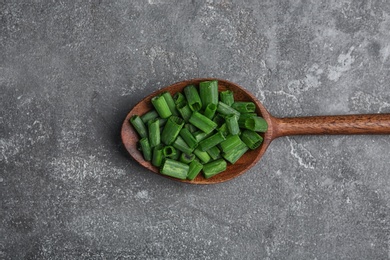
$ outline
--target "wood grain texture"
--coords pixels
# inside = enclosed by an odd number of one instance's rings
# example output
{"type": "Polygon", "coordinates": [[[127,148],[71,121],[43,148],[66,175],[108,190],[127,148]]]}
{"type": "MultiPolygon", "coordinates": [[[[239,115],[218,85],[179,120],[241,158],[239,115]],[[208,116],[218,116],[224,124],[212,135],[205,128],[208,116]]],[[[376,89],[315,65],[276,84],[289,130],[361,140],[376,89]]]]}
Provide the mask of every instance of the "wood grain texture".
{"type": "Polygon", "coordinates": [[[297,118],[273,118],[274,125],[273,138],[284,136],[297,135],[342,135],[365,134],[390,134],[390,114],[365,114],[361,115],[346,115],[324,116],[299,117],[297,118]]]}

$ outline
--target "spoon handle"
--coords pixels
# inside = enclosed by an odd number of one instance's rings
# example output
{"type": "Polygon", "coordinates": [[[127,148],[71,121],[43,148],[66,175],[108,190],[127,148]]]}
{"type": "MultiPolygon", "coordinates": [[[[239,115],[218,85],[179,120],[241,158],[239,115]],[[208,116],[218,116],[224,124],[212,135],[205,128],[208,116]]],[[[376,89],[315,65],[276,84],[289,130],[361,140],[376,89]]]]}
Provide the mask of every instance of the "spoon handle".
{"type": "Polygon", "coordinates": [[[273,137],[275,138],[283,136],[298,135],[343,135],[366,134],[390,134],[390,114],[364,114],[360,115],[348,115],[326,116],[312,116],[306,117],[284,118],[272,118],[274,128],[273,131],[273,137]]]}

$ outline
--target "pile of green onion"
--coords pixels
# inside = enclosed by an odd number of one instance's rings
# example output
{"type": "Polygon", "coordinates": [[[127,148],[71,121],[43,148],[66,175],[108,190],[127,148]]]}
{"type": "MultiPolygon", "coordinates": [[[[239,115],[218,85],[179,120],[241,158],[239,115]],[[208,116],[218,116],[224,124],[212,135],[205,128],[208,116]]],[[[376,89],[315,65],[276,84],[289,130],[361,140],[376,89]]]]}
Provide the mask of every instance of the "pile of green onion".
{"type": "Polygon", "coordinates": [[[257,132],[265,132],[268,127],[266,120],[255,113],[256,105],[252,102],[234,101],[233,91],[227,90],[218,92],[218,83],[216,80],[200,82],[199,86],[189,85],[185,87],[183,93],[178,92],[172,96],[168,91],[150,99],[154,109],[141,116],[135,115],[130,118],[130,122],[140,136],[139,147],[146,161],[151,161],[152,165],[159,167],[161,173],[175,178],[193,180],[202,171],[205,178],[209,178],[226,170],[228,162],[232,164],[238,161],[241,156],[250,149],[253,150],[259,147],[263,139],[257,132]]]}

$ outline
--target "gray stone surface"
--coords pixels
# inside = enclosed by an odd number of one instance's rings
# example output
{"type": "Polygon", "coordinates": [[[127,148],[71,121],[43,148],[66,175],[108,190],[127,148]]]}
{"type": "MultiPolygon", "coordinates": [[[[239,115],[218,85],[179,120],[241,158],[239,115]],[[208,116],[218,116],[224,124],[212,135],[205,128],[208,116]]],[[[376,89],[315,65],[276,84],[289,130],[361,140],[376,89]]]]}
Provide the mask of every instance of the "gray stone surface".
{"type": "Polygon", "coordinates": [[[290,116],[390,112],[390,3],[386,1],[219,1],[171,1],[165,0],[129,1],[21,1],[1,0],[0,8],[0,259],[390,259],[390,231],[389,209],[390,203],[390,136],[316,136],[288,137],[275,140],[261,161],[241,177],[220,185],[200,186],[180,184],[150,173],[131,160],[121,145],[119,134],[121,124],[128,111],[143,97],[157,89],[185,79],[200,77],[220,77],[237,83],[252,91],[274,116],[290,116]]]}

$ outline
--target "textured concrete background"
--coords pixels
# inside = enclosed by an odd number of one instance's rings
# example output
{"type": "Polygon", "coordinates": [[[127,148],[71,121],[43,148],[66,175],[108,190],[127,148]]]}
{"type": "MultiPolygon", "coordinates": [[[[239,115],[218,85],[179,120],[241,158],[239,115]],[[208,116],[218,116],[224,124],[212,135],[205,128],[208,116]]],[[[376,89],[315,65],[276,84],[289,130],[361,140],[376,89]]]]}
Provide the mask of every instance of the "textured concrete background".
{"type": "Polygon", "coordinates": [[[119,134],[121,124],[128,111],[143,97],[155,90],[181,80],[198,77],[219,77],[238,83],[253,92],[274,116],[288,116],[390,112],[390,2],[384,0],[360,1],[241,1],[178,1],[158,0],[140,1],[14,1],[0,0],[0,165],[0,259],[390,259],[390,231],[390,140],[389,136],[321,136],[280,138],[273,143],[261,161],[243,176],[223,184],[211,186],[199,186],[180,184],[150,173],[131,160],[122,147],[119,134]]]}

